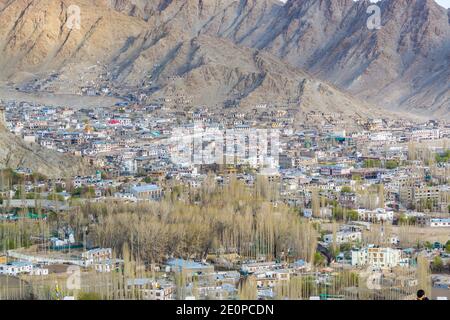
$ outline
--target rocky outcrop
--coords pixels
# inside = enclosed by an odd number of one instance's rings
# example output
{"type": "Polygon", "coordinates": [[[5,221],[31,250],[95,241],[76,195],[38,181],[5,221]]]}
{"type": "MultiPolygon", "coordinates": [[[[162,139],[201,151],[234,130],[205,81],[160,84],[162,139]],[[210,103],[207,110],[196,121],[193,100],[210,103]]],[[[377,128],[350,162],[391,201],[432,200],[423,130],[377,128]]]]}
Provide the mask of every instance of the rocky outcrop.
{"type": "Polygon", "coordinates": [[[22,139],[11,134],[2,128],[0,128],[0,168],[28,168],[35,172],[40,173],[50,178],[58,178],[71,177],[84,174],[92,173],[88,165],[79,158],[72,156],[66,155],[50,150],[42,148],[38,145],[25,143],[22,139]]]}

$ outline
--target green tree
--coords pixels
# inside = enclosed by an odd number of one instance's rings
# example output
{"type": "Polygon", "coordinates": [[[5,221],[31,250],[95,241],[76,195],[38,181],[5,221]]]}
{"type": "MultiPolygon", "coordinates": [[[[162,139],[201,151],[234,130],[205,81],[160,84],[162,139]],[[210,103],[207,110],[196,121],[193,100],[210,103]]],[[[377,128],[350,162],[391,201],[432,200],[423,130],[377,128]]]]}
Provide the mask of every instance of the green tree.
{"type": "Polygon", "coordinates": [[[321,253],[317,252],[316,252],[314,256],[314,265],[317,266],[323,266],[325,263],[325,259],[321,253]]]}
{"type": "Polygon", "coordinates": [[[399,164],[398,161],[392,160],[388,160],[385,165],[387,169],[394,169],[398,168],[399,164]]]}
{"type": "Polygon", "coordinates": [[[445,246],[445,251],[448,253],[450,253],[450,240],[448,241],[447,242],[445,246]]]}
{"type": "Polygon", "coordinates": [[[358,212],[354,210],[349,210],[347,213],[347,219],[350,221],[357,221],[359,217],[358,212]]]}
{"type": "Polygon", "coordinates": [[[144,182],[148,184],[151,184],[155,182],[155,179],[149,176],[148,176],[144,178],[144,182]]]}
{"type": "Polygon", "coordinates": [[[424,243],[424,247],[430,250],[433,248],[433,244],[431,242],[427,241],[424,243]]]}
{"type": "Polygon", "coordinates": [[[341,189],[341,193],[352,193],[352,190],[350,186],[343,186],[341,189]]]}
{"type": "Polygon", "coordinates": [[[78,187],[74,189],[71,195],[73,196],[71,197],[80,197],[83,192],[83,188],[79,187],[78,187]]]}
{"type": "Polygon", "coordinates": [[[366,159],[365,161],[364,159],[363,167],[366,168],[377,168],[381,167],[381,162],[380,160],[370,159],[366,159]]]}
{"type": "Polygon", "coordinates": [[[432,267],[434,271],[441,272],[443,270],[444,266],[442,258],[440,256],[436,256],[433,260],[433,262],[432,267]]]}

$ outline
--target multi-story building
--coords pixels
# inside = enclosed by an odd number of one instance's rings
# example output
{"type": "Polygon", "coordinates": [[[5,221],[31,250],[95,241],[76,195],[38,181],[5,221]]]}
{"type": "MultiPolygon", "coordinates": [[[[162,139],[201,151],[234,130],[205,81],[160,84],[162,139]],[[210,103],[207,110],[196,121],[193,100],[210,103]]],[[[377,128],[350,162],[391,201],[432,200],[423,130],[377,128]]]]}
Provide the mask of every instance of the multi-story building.
{"type": "Polygon", "coordinates": [[[17,276],[18,274],[27,273],[31,273],[33,270],[33,265],[32,263],[17,261],[18,262],[13,262],[6,264],[4,264],[0,265],[0,274],[4,275],[13,276],[17,276]]]}
{"type": "Polygon", "coordinates": [[[430,219],[430,226],[433,227],[450,227],[450,219],[441,219],[437,218],[435,219],[430,219]]]}
{"type": "Polygon", "coordinates": [[[336,244],[339,244],[353,242],[361,241],[362,237],[362,236],[361,232],[357,231],[340,231],[336,233],[336,238],[334,239],[334,235],[332,233],[330,234],[324,235],[324,242],[328,244],[330,244],[334,242],[334,240],[336,244]]]}
{"type": "Polygon", "coordinates": [[[407,186],[400,188],[400,200],[403,204],[408,205],[416,205],[424,203],[429,202],[436,206],[445,207],[448,203],[449,196],[450,192],[447,186],[433,186],[423,185],[415,186],[407,186]]]}
{"type": "Polygon", "coordinates": [[[96,249],[89,250],[87,251],[82,253],[82,258],[85,262],[85,265],[88,266],[95,264],[98,264],[112,259],[112,249],[110,248],[98,248],[96,249]]]}
{"type": "Polygon", "coordinates": [[[399,266],[401,262],[402,255],[400,250],[390,248],[369,247],[358,250],[352,251],[352,266],[369,266],[377,268],[387,268],[399,266]]]}
{"type": "Polygon", "coordinates": [[[424,140],[430,140],[439,139],[440,137],[440,130],[438,129],[416,129],[411,132],[411,140],[417,141],[424,140]]]}
{"type": "Polygon", "coordinates": [[[130,193],[134,195],[136,198],[140,199],[157,200],[161,198],[162,196],[162,190],[159,186],[151,184],[145,184],[147,185],[134,186],[130,189],[130,193]]]}
{"type": "Polygon", "coordinates": [[[360,209],[358,209],[358,216],[360,220],[365,221],[393,221],[394,216],[394,212],[391,210],[387,210],[383,208],[378,208],[374,210],[360,209]]]}

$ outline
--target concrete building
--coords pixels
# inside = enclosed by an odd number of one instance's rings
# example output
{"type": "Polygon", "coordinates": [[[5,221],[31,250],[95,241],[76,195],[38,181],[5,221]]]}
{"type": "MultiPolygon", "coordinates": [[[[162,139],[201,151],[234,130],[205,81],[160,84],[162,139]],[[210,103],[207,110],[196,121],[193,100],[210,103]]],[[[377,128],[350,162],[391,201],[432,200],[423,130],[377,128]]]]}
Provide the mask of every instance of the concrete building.
{"type": "Polygon", "coordinates": [[[112,249],[110,248],[98,248],[96,249],[89,250],[87,251],[82,253],[82,259],[85,263],[86,267],[94,264],[101,264],[112,259],[112,249]]]}
{"type": "Polygon", "coordinates": [[[371,266],[377,268],[387,268],[399,266],[401,262],[401,250],[394,249],[390,248],[369,247],[358,250],[352,251],[352,266],[371,266]]]}
{"type": "Polygon", "coordinates": [[[151,184],[146,184],[148,185],[140,185],[131,187],[130,192],[134,196],[138,199],[155,200],[159,200],[162,196],[162,190],[159,186],[151,184]]]}
{"type": "Polygon", "coordinates": [[[209,274],[214,272],[214,266],[210,264],[180,259],[172,259],[167,262],[167,266],[166,271],[170,272],[171,271],[177,273],[182,273],[186,275],[186,276],[190,276],[196,274],[209,274]]]}
{"type": "MultiPolygon", "coordinates": [[[[344,243],[355,242],[361,241],[362,237],[362,233],[358,231],[340,231],[336,233],[336,244],[340,244],[344,243]]],[[[328,244],[332,244],[334,241],[334,237],[332,233],[330,234],[324,235],[324,242],[328,244]]]]}
{"type": "Polygon", "coordinates": [[[33,265],[32,263],[17,261],[18,262],[13,262],[6,264],[4,264],[0,265],[0,274],[5,275],[12,276],[16,276],[23,273],[31,273],[33,270],[33,265]]]}
{"type": "Polygon", "coordinates": [[[431,219],[430,222],[430,226],[433,227],[450,227],[450,219],[441,219],[435,218],[437,219],[431,219]]]}
{"type": "Polygon", "coordinates": [[[387,210],[383,208],[378,208],[374,210],[360,209],[358,209],[358,216],[360,220],[365,221],[393,221],[394,216],[394,212],[391,210],[387,210]]]}

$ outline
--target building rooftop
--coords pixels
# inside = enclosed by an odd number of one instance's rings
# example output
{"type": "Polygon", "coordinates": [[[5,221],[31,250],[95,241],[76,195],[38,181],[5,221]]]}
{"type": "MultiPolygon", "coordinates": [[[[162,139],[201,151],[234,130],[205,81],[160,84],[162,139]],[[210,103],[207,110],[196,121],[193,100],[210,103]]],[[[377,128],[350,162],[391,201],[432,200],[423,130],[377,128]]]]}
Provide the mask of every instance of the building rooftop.
{"type": "Polygon", "coordinates": [[[133,192],[137,192],[138,193],[143,192],[147,192],[159,190],[160,188],[159,186],[152,184],[146,184],[148,185],[133,186],[132,189],[133,192]]]}
{"type": "Polygon", "coordinates": [[[167,264],[168,266],[180,268],[197,269],[209,268],[210,266],[211,265],[200,263],[201,262],[190,261],[182,259],[172,259],[167,262],[167,264]]]}

